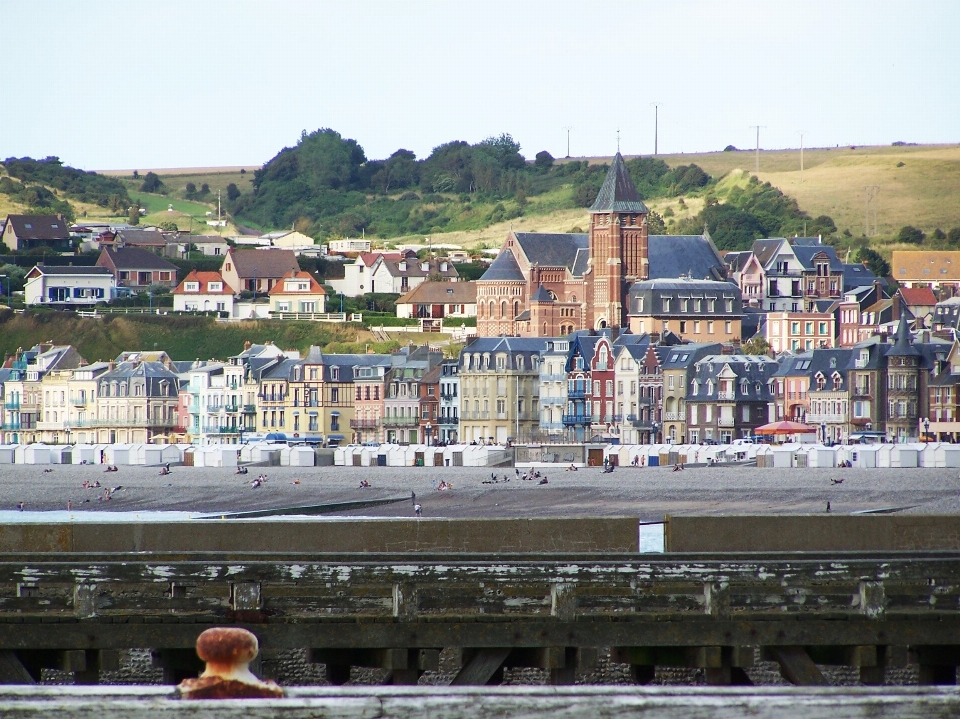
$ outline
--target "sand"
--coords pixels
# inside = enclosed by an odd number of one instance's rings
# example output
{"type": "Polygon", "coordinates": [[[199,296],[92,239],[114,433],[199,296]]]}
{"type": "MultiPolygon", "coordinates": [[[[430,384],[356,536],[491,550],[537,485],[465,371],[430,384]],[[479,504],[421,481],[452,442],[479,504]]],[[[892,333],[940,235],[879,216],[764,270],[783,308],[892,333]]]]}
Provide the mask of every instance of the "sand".
{"type": "MultiPolygon", "coordinates": [[[[463,468],[252,467],[246,476],[236,475],[232,469],[173,467],[170,476],[159,476],[157,468],[121,466],[116,473],[104,473],[102,466],[50,465],[0,465],[0,510],[15,510],[18,502],[24,502],[26,511],[65,510],[70,499],[74,513],[89,511],[130,512],[157,511],[216,512],[299,506],[337,501],[406,496],[414,491],[426,517],[637,516],[646,521],[658,521],[667,513],[699,513],[718,514],[823,512],[829,500],[833,513],[896,508],[900,511],[954,514],[960,512],[960,482],[957,469],[772,469],[749,467],[690,468],[678,473],[669,468],[622,468],[609,475],[593,468],[572,472],[547,470],[548,484],[517,480],[513,469],[463,468]],[[108,502],[96,501],[102,490],[80,488],[85,479],[109,487],[122,486],[108,502]],[[494,485],[484,484],[492,472],[510,475],[511,481],[494,485]],[[269,477],[263,487],[253,488],[249,484],[261,471],[269,477]],[[453,483],[452,491],[436,491],[433,486],[442,480],[453,483]],[[370,489],[359,489],[361,478],[371,483],[370,489]],[[842,484],[833,484],[830,479],[843,479],[842,484]]],[[[412,503],[406,502],[344,513],[367,516],[412,516],[412,503]]]]}

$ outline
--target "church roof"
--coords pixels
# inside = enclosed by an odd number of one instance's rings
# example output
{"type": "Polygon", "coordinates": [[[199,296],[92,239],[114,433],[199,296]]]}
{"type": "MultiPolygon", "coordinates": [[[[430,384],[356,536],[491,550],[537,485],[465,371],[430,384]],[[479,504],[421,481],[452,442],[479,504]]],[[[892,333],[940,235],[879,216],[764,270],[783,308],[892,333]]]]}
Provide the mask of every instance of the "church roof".
{"type": "Polygon", "coordinates": [[[582,275],[582,269],[578,274],[576,265],[581,264],[585,270],[588,251],[588,235],[584,234],[562,233],[537,233],[515,232],[514,236],[529,262],[545,267],[567,267],[574,276],[582,275]],[[579,250],[583,250],[583,263],[577,263],[579,250]]]}
{"type": "Polygon", "coordinates": [[[554,301],[549,292],[541,284],[531,297],[531,301],[538,302],[550,302],[554,301]]]}
{"type": "Polygon", "coordinates": [[[590,212],[633,212],[647,214],[648,210],[642,201],[629,174],[622,156],[617,152],[595,201],[590,208],[590,212]]]}
{"type": "Polygon", "coordinates": [[[494,261],[480,279],[484,280],[524,281],[524,277],[516,260],[512,252],[505,250],[500,252],[494,261]]]}

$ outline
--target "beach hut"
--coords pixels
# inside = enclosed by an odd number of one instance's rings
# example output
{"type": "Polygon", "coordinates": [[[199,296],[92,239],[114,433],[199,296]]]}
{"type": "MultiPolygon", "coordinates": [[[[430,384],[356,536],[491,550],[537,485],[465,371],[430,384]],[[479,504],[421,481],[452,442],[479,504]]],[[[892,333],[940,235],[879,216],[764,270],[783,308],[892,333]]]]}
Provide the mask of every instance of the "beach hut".
{"type": "Polygon", "coordinates": [[[877,462],[876,466],[882,468],[891,468],[892,456],[894,445],[890,444],[880,444],[877,453],[877,462]]]}
{"type": "Polygon", "coordinates": [[[956,468],[960,467],[960,445],[952,444],[941,444],[941,450],[943,454],[944,460],[943,466],[949,468],[956,468]]]}
{"type": "MultiPolygon", "coordinates": [[[[345,447],[338,447],[334,449],[334,466],[346,466],[347,448],[345,447]]],[[[352,451],[351,454],[352,457],[352,451]]]]}
{"type": "Polygon", "coordinates": [[[15,464],[16,449],[17,445],[0,445],[0,464],[15,464]]]}
{"type": "Polygon", "coordinates": [[[78,444],[73,446],[71,460],[73,464],[92,464],[96,463],[96,451],[93,445],[85,444],[78,444]]]}
{"type": "Polygon", "coordinates": [[[942,449],[943,445],[938,442],[928,442],[915,445],[918,450],[918,465],[925,468],[930,467],[944,467],[944,453],[942,449]]]}
{"type": "Polygon", "coordinates": [[[897,468],[914,468],[918,467],[918,450],[915,445],[905,444],[892,445],[890,456],[890,467],[897,468]]]}
{"type": "MultiPolygon", "coordinates": [[[[180,464],[182,461],[182,449],[176,445],[166,444],[144,445],[144,464],[148,466],[157,466],[167,464],[180,464]]],[[[233,448],[234,456],[237,448],[233,448]]]]}
{"type": "Polygon", "coordinates": [[[387,466],[400,467],[405,466],[405,447],[398,445],[389,445],[386,453],[387,455],[387,466]]]}
{"type": "Polygon", "coordinates": [[[878,465],[880,449],[886,445],[874,444],[876,445],[861,445],[852,447],[853,450],[851,460],[854,467],[871,468],[876,468],[878,465]]]}
{"type": "Polygon", "coordinates": [[[836,467],[836,454],[832,448],[821,445],[813,445],[806,448],[807,454],[807,466],[813,468],[836,467]]]}
{"type": "Polygon", "coordinates": [[[33,465],[46,465],[51,463],[50,452],[50,446],[40,443],[36,443],[24,446],[23,455],[23,463],[33,465]]]}
{"type": "Polygon", "coordinates": [[[758,468],[771,468],[774,466],[773,461],[773,450],[771,446],[766,444],[761,444],[758,448],[755,456],[758,468]]]}
{"type": "Polygon", "coordinates": [[[72,445],[50,445],[50,464],[72,464],[72,445]]]}
{"type": "Polygon", "coordinates": [[[305,445],[298,445],[290,448],[289,461],[289,466],[300,467],[311,467],[315,465],[316,456],[313,448],[305,445]]]}
{"type": "Polygon", "coordinates": [[[106,455],[107,463],[116,466],[124,465],[128,466],[134,463],[135,458],[136,460],[135,449],[132,453],[132,446],[127,444],[114,444],[106,445],[106,455]]]}
{"type": "Polygon", "coordinates": [[[789,468],[794,466],[794,455],[799,446],[792,444],[783,444],[781,445],[775,445],[771,447],[773,462],[772,466],[775,468],[789,468]]]}

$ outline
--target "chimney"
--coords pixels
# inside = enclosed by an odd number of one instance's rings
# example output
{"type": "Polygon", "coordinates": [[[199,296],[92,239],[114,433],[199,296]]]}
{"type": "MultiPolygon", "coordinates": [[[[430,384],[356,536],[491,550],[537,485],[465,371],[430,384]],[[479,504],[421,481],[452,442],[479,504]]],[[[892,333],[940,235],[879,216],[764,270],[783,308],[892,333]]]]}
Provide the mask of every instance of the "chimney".
{"type": "Polygon", "coordinates": [[[112,371],[116,369],[116,362],[111,360],[108,364],[108,371],[112,371]]]}
{"type": "Polygon", "coordinates": [[[252,345],[250,341],[245,341],[244,344],[244,351],[249,351],[252,345]]]}

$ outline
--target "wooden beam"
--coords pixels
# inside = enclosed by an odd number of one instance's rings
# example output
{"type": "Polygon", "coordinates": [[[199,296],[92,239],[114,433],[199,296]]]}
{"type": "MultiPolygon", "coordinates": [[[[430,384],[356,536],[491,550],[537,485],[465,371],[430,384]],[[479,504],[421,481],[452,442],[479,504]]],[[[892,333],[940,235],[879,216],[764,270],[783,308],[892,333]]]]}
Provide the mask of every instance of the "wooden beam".
{"type": "Polygon", "coordinates": [[[31,675],[14,651],[10,650],[0,650],[0,684],[35,684],[36,680],[31,675]]]}
{"type": "Polygon", "coordinates": [[[511,648],[489,648],[477,650],[473,655],[464,665],[452,681],[450,685],[484,685],[490,683],[497,673],[502,673],[502,667],[510,652],[511,648]]]}
{"type": "Polygon", "coordinates": [[[781,675],[794,685],[806,686],[811,685],[827,685],[828,682],[809,656],[804,648],[800,646],[774,646],[767,649],[780,666],[781,675]]]}

